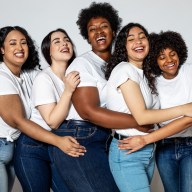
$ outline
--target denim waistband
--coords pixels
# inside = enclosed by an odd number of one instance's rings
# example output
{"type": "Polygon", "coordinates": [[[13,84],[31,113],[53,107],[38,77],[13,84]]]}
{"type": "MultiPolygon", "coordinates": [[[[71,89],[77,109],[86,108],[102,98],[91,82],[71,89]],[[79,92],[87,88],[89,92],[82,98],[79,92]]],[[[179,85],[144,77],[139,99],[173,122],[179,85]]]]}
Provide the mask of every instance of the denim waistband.
{"type": "Polygon", "coordinates": [[[168,143],[166,144],[177,143],[183,143],[192,142],[192,137],[172,137],[174,138],[169,138],[163,139],[157,142],[160,144],[165,144],[168,143]]]}
{"type": "Polygon", "coordinates": [[[123,139],[128,138],[128,136],[121,135],[115,132],[113,137],[118,140],[122,140],[123,139]]]}
{"type": "Polygon", "coordinates": [[[92,126],[100,127],[88,121],[83,120],[79,120],[69,119],[71,120],[66,120],[63,122],[67,124],[71,123],[75,125],[87,126],[91,126],[94,127],[92,126]]]}

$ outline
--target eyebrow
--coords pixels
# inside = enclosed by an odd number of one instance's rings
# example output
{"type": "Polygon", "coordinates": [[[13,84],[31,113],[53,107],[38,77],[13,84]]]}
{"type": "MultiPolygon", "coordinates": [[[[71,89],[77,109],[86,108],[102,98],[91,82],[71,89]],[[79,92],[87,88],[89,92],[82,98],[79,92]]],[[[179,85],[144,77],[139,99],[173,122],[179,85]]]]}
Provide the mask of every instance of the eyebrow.
{"type": "MultiPolygon", "coordinates": [[[[17,39],[10,39],[9,42],[13,41],[17,41],[17,39]]],[[[24,40],[27,41],[24,37],[23,39],[19,39],[22,41],[24,40]]]]}
{"type": "MultiPolygon", "coordinates": [[[[56,38],[52,40],[52,42],[56,40],[57,40],[61,39],[57,37],[56,38]]],[[[69,37],[65,36],[64,35],[64,39],[69,39],[69,37]]]]}
{"type": "MultiPolygon", "coordinates": [[[[145,34],[143,31],[138,33],[140,36],[140,34],[144,34],[145,36],[145,34]]],[[[129,34],[128,37],[133,36],[135,36],[133,34],[129,34]]]]}

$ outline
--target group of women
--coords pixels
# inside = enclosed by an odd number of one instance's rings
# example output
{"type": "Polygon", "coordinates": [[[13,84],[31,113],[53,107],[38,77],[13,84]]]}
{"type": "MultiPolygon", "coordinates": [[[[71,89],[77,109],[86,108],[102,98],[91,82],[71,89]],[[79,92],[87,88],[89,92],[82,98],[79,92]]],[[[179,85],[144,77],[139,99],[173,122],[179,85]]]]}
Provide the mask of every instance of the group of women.
{"type": "Polygon", "coordinates": [[[150,192],[150,185],[154,170],[156,141],[161,140],[157,143],[156,160],[162,181],[166,192],[179,191],[188,192],[192,190],[191,177],[191,152],[192,96],[190,78],[192,68],[189,64],[184,64],[187,57],[187,47],[180,34],[170,31],[149,35],[146,29],[138,23],[129,23],[118,32],[121,26],[121,20],[117,11],[108,3],[97,3],[93,2],[90,6],[80,11],[77,22],[81,35],[91,45],[91,50],[76,58],[74,50],[74,44],[65,30],[59,28],[48,33],[41,43],[41,51],[49,66],[42,70],[39,64],[38,52],[30,36],[24,28],[17,26],[13,27],[9,26],[0,29],[0,117],[0,191],[5,192],[11,191],[14,180],[14,169],[24,192],[47,192],[51,189],[55,192],[119,192],[131,192],[135,191],[150,192]],[[113,53],[112,46],[115,39],[113,53]]]}

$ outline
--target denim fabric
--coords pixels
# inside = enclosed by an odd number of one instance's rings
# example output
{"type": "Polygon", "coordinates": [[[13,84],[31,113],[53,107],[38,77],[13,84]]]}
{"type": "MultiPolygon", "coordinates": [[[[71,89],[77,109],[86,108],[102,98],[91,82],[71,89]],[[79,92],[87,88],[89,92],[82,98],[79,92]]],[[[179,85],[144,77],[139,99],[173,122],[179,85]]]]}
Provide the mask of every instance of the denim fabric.
{"type": "Polygon", "coordinates": [[[59,178],[63,178],[61,183],[67,186],[70,192],[119,192],[112,175],[110,171],[108,160],[107,149],[107,142],[110,137],[110,131],[103,128],[97,127],[96,125],[82,121],[69,120],[67,123],[63,123],[58,129],[53,132],[56,134],[62,136],[66,135],[75,137],[81,145],[85,146],[87,150],[84,156],[77,158],[71,157],[61,151],[57,148],[53,146],[49,146],[50,155],[52,163],[55,165],[53,173],[55,173],[54,177],[59,178]]]}
{"type": "Polygon", "coordinates": [[[54,178],[52,178],[51,169],[50,159],[48,151],[48,145],[44,143],[35,140],[23,134],[22,133],[16,143],[16,147],[14,157],[14,165],[16,173],[17,176],[20,182],[24,192],[50,192],[50,188],[52,187],[55,192],[56,192],[59,187],[55,185],[54,178]]]}
{"type": "Polygon", "coordinates": [[[14,144],[15,143],[6,141],[6,139],[0,138],[0,192],[11,192],[13,186],[15,175],[15,174],[12,161],[14,148],[14,144]]]}
{"type": "Polygon", "coordinates": [[[192,192],[192,137],[189,137],[185,138],[175,138],[165,139],[157,143],[156,160],[157,166],[164,186],[165,192],[192,192]]]}
{"type": "Polygon", "coordinates": [[[117,184],[121,192],[150,192],[150,185],[152,178],[154,170],[154,154],[155,148],[154,144],[152,144],[148,145],[143,148],[142,149],[130,154],[126,154],[127,151],[118,149],[118,140],[114,138],[113,139],[110,146],[109,155],[109,162],[112,173],[117,184]]]}

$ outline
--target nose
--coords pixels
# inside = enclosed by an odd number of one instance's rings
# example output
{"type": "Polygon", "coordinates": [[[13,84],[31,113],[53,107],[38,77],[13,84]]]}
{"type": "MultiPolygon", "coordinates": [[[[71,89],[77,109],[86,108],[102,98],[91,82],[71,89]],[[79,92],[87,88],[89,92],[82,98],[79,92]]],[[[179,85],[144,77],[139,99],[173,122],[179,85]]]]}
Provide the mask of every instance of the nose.
{"type": "Polygon", "coordinates": [[[67,45],[67,41],[63,41],[63,46],[66,46],[67,45]]]}
{"type": "Polygon", "coordinates": [[[167,55],[167,60],[166,58],[167,62],[172,62],[173,61],[172,57],[168,56],[167,55]]]}
{"type": "Polygon", "coordinates": [[[17,46],[18,50],[23,50],[23,47],[21,43],[17,43],[19,44],[17,46]]]}
{"type": "Polygon", "coordinates": [[[142,42],[140,38],[136,38],[136,40],[135,40],[137,44],[141,44],[142,42]]]}

